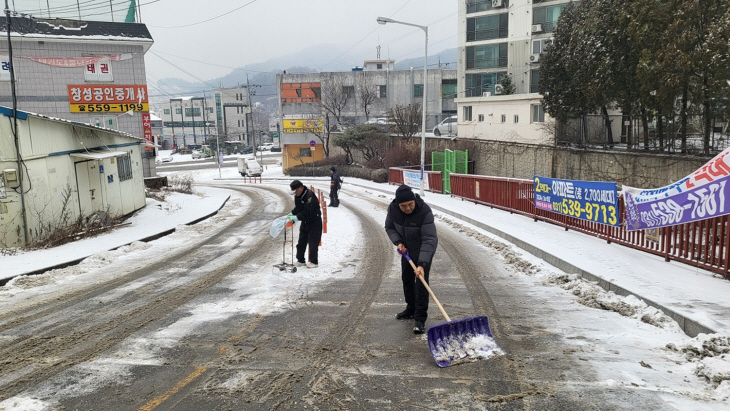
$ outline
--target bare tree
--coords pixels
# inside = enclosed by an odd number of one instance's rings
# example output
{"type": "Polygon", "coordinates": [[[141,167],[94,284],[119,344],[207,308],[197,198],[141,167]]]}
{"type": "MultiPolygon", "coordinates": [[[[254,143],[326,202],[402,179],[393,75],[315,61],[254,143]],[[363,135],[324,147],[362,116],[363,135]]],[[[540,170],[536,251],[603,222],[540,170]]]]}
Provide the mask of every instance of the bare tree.
{"type": "Polygon", "coordinates": [[[422,108],[420,104],[412,104],[408,105],[397,105],[389,110],[388,117],[394,124],[393,129],[396,133],[401,135],[408,139],[412,138],[421,130],[422,112],[422,108]]]}
{"type": "Polygon", "coordinates": [[[324,119],[322,131],[312,133],[322,142],[324,158],[328,158],[330,154],[330,142],[332,133],[342,128],[342,114],[345,110],[351,96],[350,92],[346,92],[346,86],[341,78],[337,76],[330,76],[327,78],[323,78],[321,82],[321,98],[320,102],[324,119]]]}
{"type": "Polygon", "coordinates": [[[370,115],[373,106],[379,97],[378,90],[375,84],[372,83],[370,79],[366,74],[366,72],[362,72],[362,75],[357,78],[357,87],[360,97],[360,106],[365,113],[366,121],[369,120],[370,115]]]}

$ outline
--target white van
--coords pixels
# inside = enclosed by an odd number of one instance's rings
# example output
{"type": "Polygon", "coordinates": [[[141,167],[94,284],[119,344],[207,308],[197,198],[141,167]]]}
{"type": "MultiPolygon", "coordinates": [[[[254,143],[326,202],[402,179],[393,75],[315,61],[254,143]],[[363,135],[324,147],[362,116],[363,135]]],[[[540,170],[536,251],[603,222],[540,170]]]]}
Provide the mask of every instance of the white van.
{"type": "Polygon", "coordinates": [[[262,168],[255,158],[251,156],[243,156],[237,158],[238,164],[238,170],[242,177],[250,176],[261,176],[262,172],[262,168]]]}

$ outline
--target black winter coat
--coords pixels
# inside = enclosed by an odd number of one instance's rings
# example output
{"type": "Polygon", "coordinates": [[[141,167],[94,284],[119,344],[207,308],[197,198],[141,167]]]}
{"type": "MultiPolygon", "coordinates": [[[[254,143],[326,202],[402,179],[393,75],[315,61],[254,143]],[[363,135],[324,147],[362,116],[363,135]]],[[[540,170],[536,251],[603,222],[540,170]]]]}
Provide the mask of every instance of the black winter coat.
{"type": "Polygon", "coordinates": [[[401,211],[396,200],[393,200],[389,206],[385,222],[385,229],[390,239],[396,246],[401,243],[407,248],[412,259],[420,266],[426,266],[431,263],[438,244],[438,239],[433,215],[429,206],[417,194],[415,199],[416,205],[414,211],[410,214],[406,214],[401,211]]]}
{"type": "Polygon", "coordinates": [[[318,224],[322,224],[320,205],[317,196],[310,190],[305,186],[301,196],[295,196],[295,207],[291,213],[295,215],[302,223],[311,226],[318,224]]]}
{"type": "Polygon", "coordinates": [[[335,171],[335,172],[332,173],[331,178],[331,183],[330,187],[339,190],[341,187],[342,180],[341,179],[339,173],[335,171]]]}

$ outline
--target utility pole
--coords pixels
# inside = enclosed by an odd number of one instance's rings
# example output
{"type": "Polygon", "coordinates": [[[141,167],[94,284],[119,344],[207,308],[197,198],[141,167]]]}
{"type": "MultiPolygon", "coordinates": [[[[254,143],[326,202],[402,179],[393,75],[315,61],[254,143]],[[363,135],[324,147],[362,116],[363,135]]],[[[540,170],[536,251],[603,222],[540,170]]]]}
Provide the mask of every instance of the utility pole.
{"type": "Polygon", "coordinates": [[[21,213],[24,237],[23,240],[23,245],[28,245],[28,231],[23,182],[22,162],[18,132],[17,115],[18,110],[16,89],[15,72],[13,60],[13,54],[11,40],[11,20],[8,0],[5,0],[6,27],[7,31],[9,69],[11,81],[12,106],[13,110],[13,125],[12,130],[14,139],[17,161],[17,171],[21,202],[21,213]]]}

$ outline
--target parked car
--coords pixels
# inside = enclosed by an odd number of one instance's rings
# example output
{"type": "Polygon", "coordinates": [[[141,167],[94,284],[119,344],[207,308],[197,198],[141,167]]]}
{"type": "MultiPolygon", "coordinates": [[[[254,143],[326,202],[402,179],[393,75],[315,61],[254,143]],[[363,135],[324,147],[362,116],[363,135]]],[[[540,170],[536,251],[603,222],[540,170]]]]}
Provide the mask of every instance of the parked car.
{"type": "Polygon", "coordinates": [[[257,147],[257,150],[260,151],[264,151],[271,150],[272,146],[273,148],[273,143],[265,143],[257,147]]]}
{"type": "Polygon", "coordinates": [[[255,158],[251,156],[243,156],[237,158],[238,166],[238,170],[242,177],[250,176],[261,176],[262,172],[262,168],[255,158]]]}
{"type": "Polygon", "coordinates": [[[240,152],[240,154],[252,154],[254,150],[253,147],[254,146],[247,146],[243,148],[242,148],[240,152]]]}
{"type": "Polygon", "coordinates": [[[159,151],[156,159],[156,163],[158,164],[168,162],[172,162],[173,160],[172,153],[169,151],[159,151]]]}
{"type": "Polygon", "coordinates": [[[441,136],[442,134],[451,135],[457,135],[457,116],[450,116],[434,127],[433,132],[435,136],[441,136]]]}
{"type": "Polygon", "coordinates": [[[191,155],[192,157],[192,159],[197,159],[204,158],[204,157],[202,152],[197,150],[193,150],[191,155]]]}

